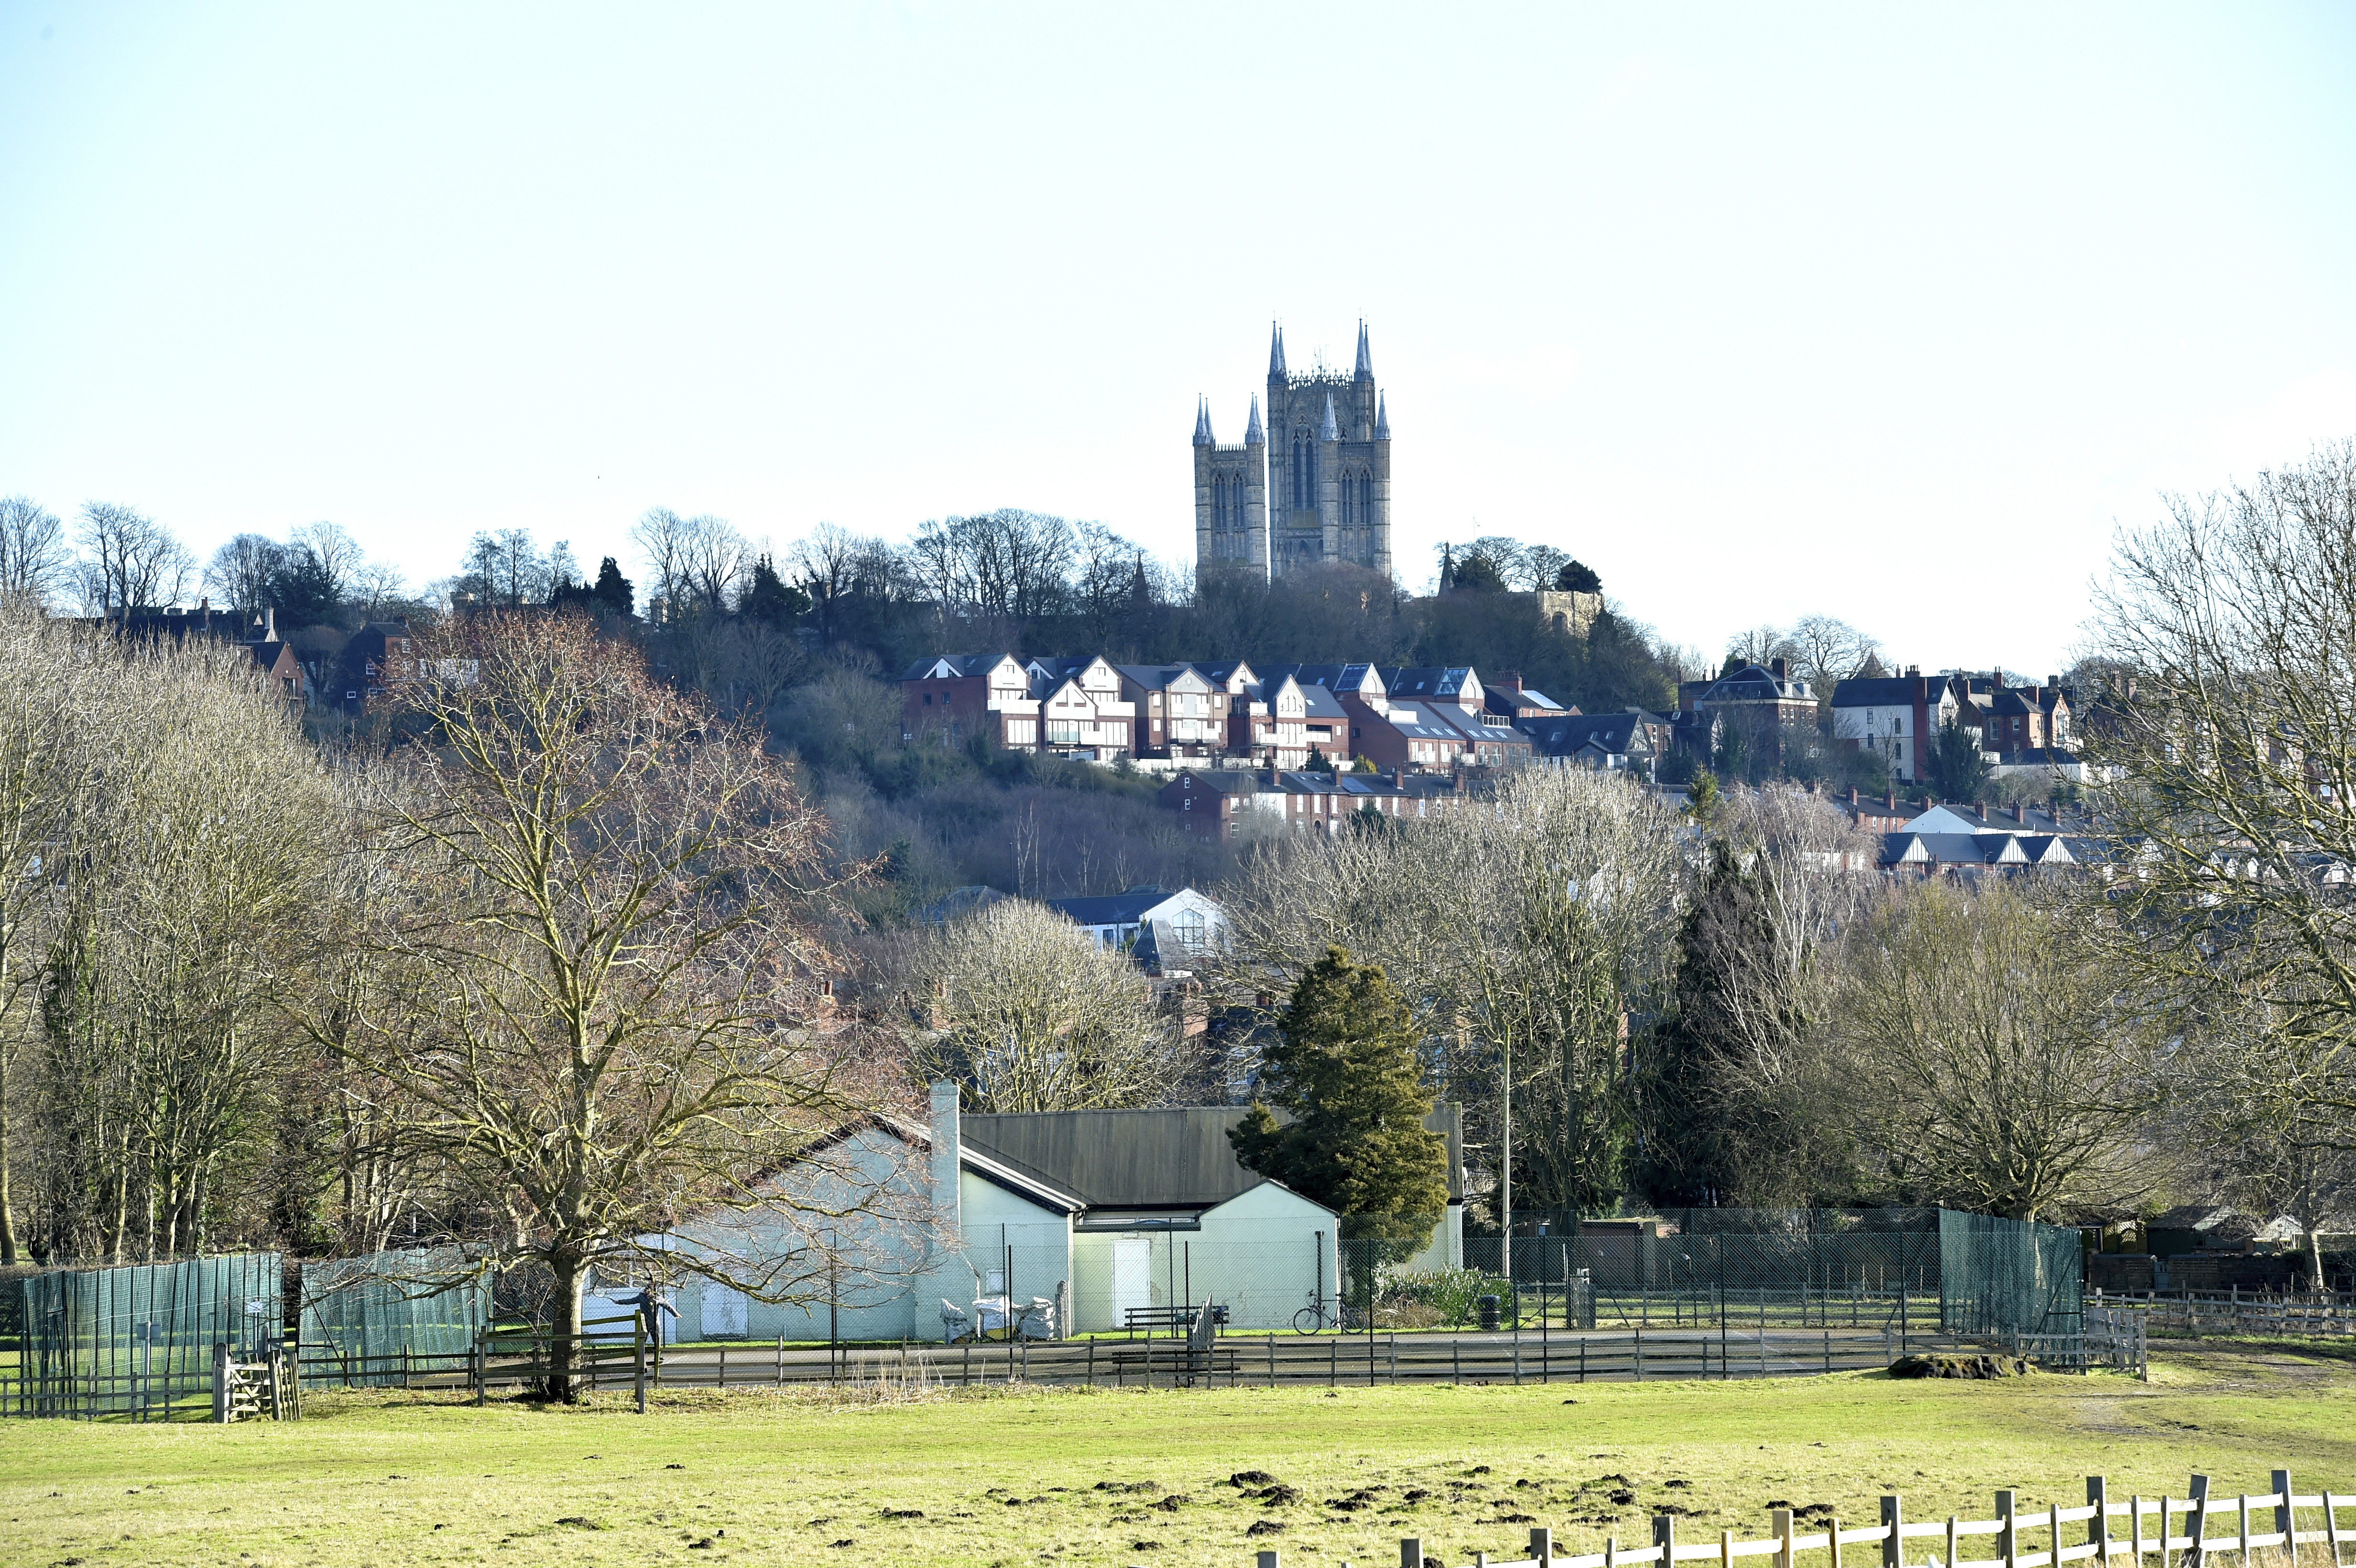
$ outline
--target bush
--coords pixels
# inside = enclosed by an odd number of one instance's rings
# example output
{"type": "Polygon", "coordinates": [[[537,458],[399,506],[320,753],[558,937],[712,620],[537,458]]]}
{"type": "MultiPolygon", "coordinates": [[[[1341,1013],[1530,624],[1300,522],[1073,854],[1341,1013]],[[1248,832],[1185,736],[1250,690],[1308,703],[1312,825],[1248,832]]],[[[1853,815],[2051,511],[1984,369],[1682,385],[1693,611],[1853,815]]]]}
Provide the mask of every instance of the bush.
{"type": "Polygon", "coordinates": [[[1475,1321],[1481,1296],[1494,1295],[1504,1303],[1511,1300],[1515,1291],[1511,1281],[1476,1269],[1446,1269],[1420,1272],[1381,1271],[1378,1275],[1378,1310],[1398,1314],[1402,1319],[1400,1326],[1428,1326],[1431,1322],[1451,1327],[1463,1327],[1475,1321]],[[1427,1323],[1419,1325],[1404,1319],[1425,1317],[1427,1323]]]}

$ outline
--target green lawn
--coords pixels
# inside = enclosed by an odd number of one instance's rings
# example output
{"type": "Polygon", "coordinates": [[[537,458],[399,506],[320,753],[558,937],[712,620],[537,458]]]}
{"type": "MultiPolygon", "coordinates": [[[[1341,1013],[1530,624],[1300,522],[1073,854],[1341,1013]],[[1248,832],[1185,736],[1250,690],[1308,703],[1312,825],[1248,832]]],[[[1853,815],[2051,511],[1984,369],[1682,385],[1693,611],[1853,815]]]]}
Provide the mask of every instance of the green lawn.
{"type": "Polygon", "coordinates": [[[2220,1491],[2264,1490],[2270,1469],[2288,1466],[2300,1486],[2356,1490],[2356,1363],[2280,1347],[2168,1352],[2148,1384],[2108,1375],[1989,1382],[1894,1382],[1879,1373],[1744,1382],[1463,1388],[990,1392],[868,1403],[823,1393],[670,1394],[643,1418],[613,1395],[588,1408],[470,1407],[394,1394],[312,1396],[304,1423],[227,1428],[0,1422],[0,1563],[264,1564],[693,1563],[1239,1564],[1274,1545],[1289,1563],[1389,1565],[1407,1533],[1449,1566],[1522,1551],[1531,1515],[1569,1551],[1649,1540],[1649,1515],[1674,1506],[1690,1537],[1764,1533],[1770,1502],[1831,1503],[1844,1520],[1871,1523],[1881,1493],[1903,1493],[1909,1518],[1989,1515],[1994,1488],[2019,1488],[2025,1507],[2083,1501],[2084,1474],[2107,1473],[2115,1493],[2183,1494],[2190,1471],[2209,1472],[2220,1491]],[[1258,1469],[1298,1489],[1300,1501],[1269,1508],[1226,1481],[1258,1469]],[[1281,1533],[1246,1537],[1260,1519],[1281,1521],[1281,1533]]]}

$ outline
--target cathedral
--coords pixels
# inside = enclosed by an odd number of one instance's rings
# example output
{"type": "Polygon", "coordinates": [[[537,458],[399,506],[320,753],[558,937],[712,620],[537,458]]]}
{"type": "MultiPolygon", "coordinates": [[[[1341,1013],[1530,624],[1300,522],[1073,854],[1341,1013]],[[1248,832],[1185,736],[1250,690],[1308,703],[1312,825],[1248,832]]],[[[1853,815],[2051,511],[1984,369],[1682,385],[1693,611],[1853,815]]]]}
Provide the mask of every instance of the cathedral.
{"type": "Polygon", "coordinates": [[[1383,572],[1391,572],[1390,434],[1384,399],[1375,382],[1365,326],[1359,325],[1355,371],[1346,377],[1321,367],[1299,377],[1288,374],[1280,325],[1273,331],[1267,389],[1267,424],[1263,429],[1260,400],[1255,397],[1241,445],[1222,445],[1215,440],[1207,403],[1200,404],[1193,440],[1198,571],[1219,566],[1245,567],[1275,576],[1321,562],[1345,561],[1383,572]]]}

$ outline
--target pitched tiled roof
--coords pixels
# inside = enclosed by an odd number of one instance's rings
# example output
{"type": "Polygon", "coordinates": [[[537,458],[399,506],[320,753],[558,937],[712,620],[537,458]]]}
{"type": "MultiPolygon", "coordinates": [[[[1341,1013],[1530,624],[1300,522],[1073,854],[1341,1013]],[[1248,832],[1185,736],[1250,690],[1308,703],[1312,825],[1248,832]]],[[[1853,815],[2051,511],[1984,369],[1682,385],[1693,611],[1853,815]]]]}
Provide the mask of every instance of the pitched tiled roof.
{"type": "Polygon", "coordinates": [[[905,681],[935,678],[963,678],[981,676],[1012,656],[1003,654],[943,655],[929,656],[912,665],[901,679],[905,681]]]}
{"type": "MultiPolygon", "coordinates": [[[[1832,701],[1834,709],[1870,707],[1900,707],[1912,705],[1913,679],[1902,677],[1851,677],[1840,680],[1835,687],[1832,701]]],[[[1941,683],[1934,680],[1929,683],[1928,701],[1934,703],[1938,700],[1938,688],[1941,683]]]]}

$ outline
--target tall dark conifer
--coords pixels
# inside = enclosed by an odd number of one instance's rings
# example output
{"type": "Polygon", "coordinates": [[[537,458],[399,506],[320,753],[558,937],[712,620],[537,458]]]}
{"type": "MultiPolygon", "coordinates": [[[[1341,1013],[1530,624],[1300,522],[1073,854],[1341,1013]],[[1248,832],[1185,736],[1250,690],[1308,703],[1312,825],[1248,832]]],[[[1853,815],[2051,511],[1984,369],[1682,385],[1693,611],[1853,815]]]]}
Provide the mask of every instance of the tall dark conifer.
{"type": "Polygon", "coordinates": [[[1280,1039],[1262,1058],[1266,1099],[1293,1118],[1280,1125],[1268,1104],[1258,1103],[1228,1136],[1242,1164],[1344,1215],[1344,1236],[1383,1241],[1401,1257],[1421,1245],[1447,1202],[1446,1141],[1423,1125],[1434,1104],[1423,1077],[1408,1007],[1379,966],[1354,965],[1337,945],[1302,975],[1279,1023],[1280,1039]]]}

